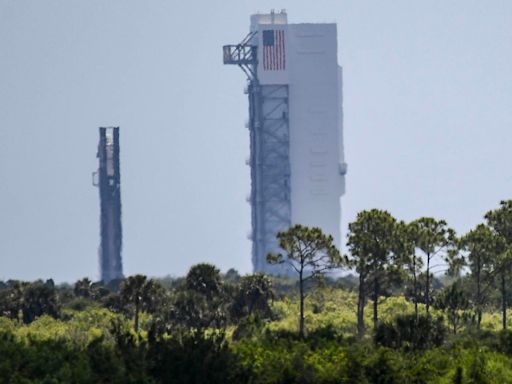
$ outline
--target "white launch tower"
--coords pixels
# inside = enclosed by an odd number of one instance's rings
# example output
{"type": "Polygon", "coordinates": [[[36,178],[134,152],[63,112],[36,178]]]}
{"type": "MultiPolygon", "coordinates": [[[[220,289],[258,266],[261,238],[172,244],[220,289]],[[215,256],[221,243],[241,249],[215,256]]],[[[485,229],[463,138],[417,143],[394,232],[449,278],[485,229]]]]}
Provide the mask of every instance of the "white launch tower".
{"type": "Polygon", "coordinates": [[[252,258],[254,271],[277,274],[287,274],[288,270],[266,263],[266,254],[279,251],[275,234],[295,224],[320,227],[324,232],[333,236],[336,245],[340,247],[341,233],[341,210],[340,199],[345,190],[345,176],[347,167],[344,161],[342,116],[342,70],[337,61],[337,35],[336,24],[288,24],[286,12],[252,15],[250,32],[240,44],[223,46],[224,63],[241,66],[248,78],[251,182],[252,258]]]}

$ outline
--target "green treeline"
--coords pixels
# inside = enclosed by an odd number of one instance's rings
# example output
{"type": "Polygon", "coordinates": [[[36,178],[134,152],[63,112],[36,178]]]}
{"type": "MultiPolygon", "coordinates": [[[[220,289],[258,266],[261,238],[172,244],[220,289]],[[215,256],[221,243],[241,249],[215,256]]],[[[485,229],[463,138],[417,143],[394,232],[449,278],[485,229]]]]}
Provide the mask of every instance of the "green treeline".
{"type": "Polygon", "coordinates": [[[196,264],[185,277],[153,279],[138,275],[105,284],[84,278],[71,285],[56,285],[52,280],[31,282],[13,281],[0,282],[0,383],[418,383],[512,383],[512,331],[508,330],[512,266],[512,201],[503,201],[498,208],[485,214],[483,222],[467,233],[459,236],[444,220],[422,218],[406,223],[381,210],[362,211],[349,226],[347,237],[348,254],[343,255],[332,245],[332,238],[318,229],[297,225],[277,235],[283,254],[268,255],[268,263],[288,265],[293,277],[274,277],[257,274],[241,276],[233,269],[223,274],[212,264],[196,264]],[[347,275],[335,278],[331,271],[344,269],[347,275]]]}

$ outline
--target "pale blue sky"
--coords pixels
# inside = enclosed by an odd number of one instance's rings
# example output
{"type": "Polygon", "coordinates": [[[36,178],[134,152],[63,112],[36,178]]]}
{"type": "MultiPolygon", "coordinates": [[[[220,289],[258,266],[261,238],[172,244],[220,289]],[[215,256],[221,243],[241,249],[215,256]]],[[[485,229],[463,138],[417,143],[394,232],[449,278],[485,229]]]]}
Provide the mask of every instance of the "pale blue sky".
{"type": "Polygon", "coordinates": [[[286,8],[291,22],[338,22],[339,58],[344,70],[345,153],[349,169],[346,195],[343,200],[343,232],[359,210],[375,207],[388,210],[400,219],[410,220],[426,214],[445,219],[460,233],[479,223],[484,212],[497,206],[500,199],[512,198],[512,1],[322,0],[317,1],[217,0],[164,1],[94,0],[0,0],[0,259],[0,279],[54,278],[58,281],[71,281],[84,276],[98,278],[99,208],[98,190],[91,186],[91,174],[97,167],[98,126],[120,125],[125,274],[183,275],[190,265],[202,261],[213,262],[223,270],[234,267],[243,272],[250,272],[250,208],[245,200],[250,188],[248,158],[247,99],[243,93],[244,77],[238,68],[222,66],[221,45],[240,41],[248,30],[250,13],[286,8]]]}

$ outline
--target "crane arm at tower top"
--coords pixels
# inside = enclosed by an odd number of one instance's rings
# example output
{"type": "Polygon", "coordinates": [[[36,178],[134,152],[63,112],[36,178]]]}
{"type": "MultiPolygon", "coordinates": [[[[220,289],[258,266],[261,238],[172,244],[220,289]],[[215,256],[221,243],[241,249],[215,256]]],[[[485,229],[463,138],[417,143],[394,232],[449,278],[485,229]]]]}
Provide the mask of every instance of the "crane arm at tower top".
{"type": "Polygon", "coordinates": [[[250,43],[256,35],[258,31],[252,31],[239,44],[233,45],[223,45],[223,64],[239,65],[251,80],[256,78],[256,69],[258,61],[257,58],[257,46],[250,43]]]}
{"type": "Polygon", "coordinates": [[[249,33],[239,44],[233,45],[227,45],[223,46],[223,58],[224,64],[246,65],[257,64],[257,46],[250,44],[251,40],[254,38],[258,31],[254,31],[249,33]]]}
{"type": "Polygon", "coordinates": [[[250,45],[227,45],[223,46],[223,64],[246,65],[251,65],[256,64],[256,53],[257,47],[250,45]]]}

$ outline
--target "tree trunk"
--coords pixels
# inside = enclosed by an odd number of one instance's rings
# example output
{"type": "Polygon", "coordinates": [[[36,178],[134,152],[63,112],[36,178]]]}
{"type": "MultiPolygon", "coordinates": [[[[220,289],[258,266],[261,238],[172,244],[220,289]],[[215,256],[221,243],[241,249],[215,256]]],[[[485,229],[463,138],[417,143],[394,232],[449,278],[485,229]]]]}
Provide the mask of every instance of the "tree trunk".
{"type": "Polygon", "coordinates": [[[427,272],[426,279],[426,290],[425,294],[426,304],[426,310],[427,316],[429,315],[430,301],[430,268],[429,270],[430,262],[430,255],[428,252],[427,257],[427,267],[426,274],[427,272]]]}
{"type": "Polygon", "coordinates": [[[417,286],[416,267],[416,257],[417,256],[413,255],[413,291],[414,301],[415,315],[415,319],[416,325],[418,322],[418,316],[419,318],[418,311],[418,301],[417,286]]]}
{"type": "Polygon", "coordinates": [[[364,289],[365,282],[365,278],[363,274],[364,273],[360,273],[359,278],[358,298],[357,313],[357,326],[359,339],[363,337],[365,332],[364,316],[365,296],[365,287],[364,289]]]}
{"type": "Polygon", "coordinates": [[[378,279],[375,278],[374,283],[374,293],[373,312],[373,322],[374,332],[377,328],[378,324],[378,304],[380,287],[379,286],[378,279]]]}
{"type": "Polygon", "coordinates": [[[478,262],[477,269],[477,277],[476,275],[477,281],[477,301],[476,299],[477,305],[477,330],[480,330],[482,316],[481,303],[481,293],[480,272],[480,261],[478,257],[477,262],[478,262]]]}
{"type": "Polygon", "coordinates": [[[501,275],[501,283],[502,303],[502,324],[503,330],[506,330],[507,326],[507,297],[505,280],[505,276],[504,271],[501,275]]]}
{"type": "Polygon", "coordinates": [[[140,308],[139,300],[136,300],[135,304],[135,308],[134,325],[134,329],[136,333],[138,333],[139,325],[139,306],[140,308]]]}
{"type": "Polygon", "coordinates": [[[302,340],[304,337],[304,296],[303,277],[303,273],[302,268],[299,274],[299,279],[300,299],[300,312],[299,331],[299,335],[302,340]]]}

